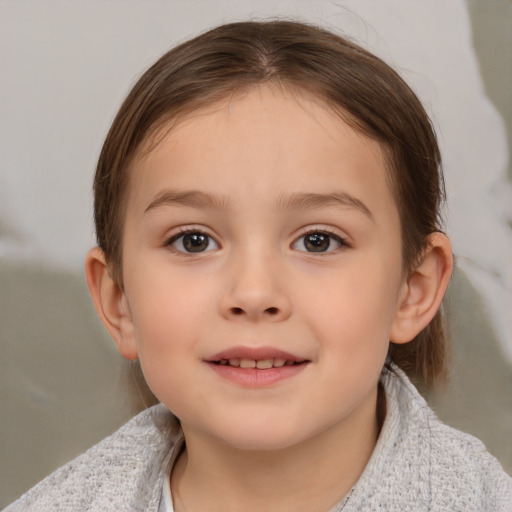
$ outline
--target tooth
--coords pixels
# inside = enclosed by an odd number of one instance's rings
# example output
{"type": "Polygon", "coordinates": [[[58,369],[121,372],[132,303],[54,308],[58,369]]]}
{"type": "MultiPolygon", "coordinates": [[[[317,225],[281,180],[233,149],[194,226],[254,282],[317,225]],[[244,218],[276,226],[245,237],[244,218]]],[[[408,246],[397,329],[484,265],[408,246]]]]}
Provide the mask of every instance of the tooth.
{"type": "Polygon", "coordinates": [[[219,361],[219,364],[222,365],[228,365],[228,361],[225,359],[223,359],[219,361]]]}
{"type": "Polygon", "coordinates": [[[256,363],[256,367],[259,369],[269,369],[273,367],[273,359],[267,359],[263,360],[258,360],[256,363]]]}
{"type": "Polygon", "coordinates": [[[243,368],[255,368],[256,366],[256,362],[255,360],[241,359],[240,362],[240,367],[243,368]]]}
{"type": "Polygon", "coordinates": [[[229,365],[232,366],[239,367],[240,365],[240,359],[234,358],[230,359],[229,360],[229,365]]]}
{"type": "Polygon", "coordinates": [[[273,362],[273,366],[276,367],[281,367],[285,365],[286,361],[285,359],[278,358],[274,358],[273,362]]]}
{"type": "Polygon", "coordinates": [[[286,363],[287,366],[291,366],[295,363],[293,361],[289,360],[287,360],[286,363]]]}

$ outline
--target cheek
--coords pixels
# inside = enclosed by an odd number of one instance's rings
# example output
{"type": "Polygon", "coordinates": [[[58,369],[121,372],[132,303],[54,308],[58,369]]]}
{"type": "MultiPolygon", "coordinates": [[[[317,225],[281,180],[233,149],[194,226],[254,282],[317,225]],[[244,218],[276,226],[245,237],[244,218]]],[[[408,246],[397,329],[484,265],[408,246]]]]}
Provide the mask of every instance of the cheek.
{"type": "Polygon", "coordinates": [[[376,259],[352,266],[336,275],[317,283],[312,294],[303,294],[304,300],[300,308],[305,311],[310,324],[317,330],[324,344],[333,345],[335,349],[342,348],[348,356],[354,356],[359,352],[381,348],[386,351],[395,312],[399,285],[398,273],[388,269],[376,259]]]}
{"type": "Polygon", "coordinates": [[[170,353],[174,351],[179,351],[182,346],[191,347],[200,334],[201,326],[204,322],[206,309],[204,302],[196,298],[188,297],[178,293],[157,293],[144,302],[143,297],[139,297],[133,318],[136,339],[139,347],[140,357],[170,353]]]}
{"type": "Polygon", "coordinates": [[[134,299],[129,303],[132,307],[134,323],[138,327],[142,341],[146,338],[145,334],[152,331],[159,340],[162,334],[168,336],[170,330],[186,331],[198,326],[198,319],[204,317],[206,311],[211,309],[211,298],[214,284],[212,279],[205,280],[200,276],[195,275],[191,269],[175,269],[163,258],[148,258],[148,261],[143,261],[136,267],[137,271],[132,274],[132,278],[126,282],[128,297],[134,299]]]}
{"type": "Polygon", "coordinates": [[[177,275],[171,275],[168,270],[160,273],[154,266],[151,270],[147,268],[139,272],[136,277],[126,281],[127,296],[140,360],[148,381],[158,372],[175,365],[177,360],[183,357],[184,353],[193,354],[211,313],[211,295],[206,293],[204,283],[193,279],[185,279],[177,275]]]}
{"type": "MultiPolygon", "coordinates": [[[[139,307],[137,316],[134,320],[135,334],[138,346],[140,364],[147,383],[155,396],[177,415],[181,416],[183,394],[182,389],[183,385],[190,377],[190,372],[194,364],[199,364],[200,360],[198,345],[198,341],[201,337],[201,318],[193,314],[201,307],[197,302],[192,302],[188,298],[158,294],[155,300],[139,307]]],[[[199,396],[193,399],[198,400],[199,396]]]]}

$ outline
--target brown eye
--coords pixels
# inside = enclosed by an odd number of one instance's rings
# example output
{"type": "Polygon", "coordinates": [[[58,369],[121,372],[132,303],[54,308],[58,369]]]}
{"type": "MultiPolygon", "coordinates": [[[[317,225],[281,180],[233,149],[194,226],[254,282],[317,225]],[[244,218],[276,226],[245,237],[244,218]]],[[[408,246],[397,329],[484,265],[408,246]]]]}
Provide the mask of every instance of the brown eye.
{"type": "Polygon", "coordinates": [[[304,244],[306,248],[309,252],[324,252],[328,250],[330,246],[330,238],[328,235],[321,233],[312,233],[304,237],[304,244]]]}
{"type": "Polygon", "coordinates": [[[183,236],[183,245],[185,249],[189,252],[201,252],[207,249],[209,242],[209,237],[201,233],[192,233],[183,236]]]}
{"type": "Polygon", "coordinates": [[[328,233],[319,231],[308,233],[301,237],[293,244],[293,248],[301,251],[318,253],[327,252],[337,249],[343,245],[346,245],[341,237],[328,233]]]}
{"type": "Polygon", "coordinates": [[[168,244],[180,252],[189,253],[198,253],[213,250],[219,247],[217,243],[207,234],[200,232],[189,232],[187,233],[183,233],[176,236],[172,237],[168,244]]]}

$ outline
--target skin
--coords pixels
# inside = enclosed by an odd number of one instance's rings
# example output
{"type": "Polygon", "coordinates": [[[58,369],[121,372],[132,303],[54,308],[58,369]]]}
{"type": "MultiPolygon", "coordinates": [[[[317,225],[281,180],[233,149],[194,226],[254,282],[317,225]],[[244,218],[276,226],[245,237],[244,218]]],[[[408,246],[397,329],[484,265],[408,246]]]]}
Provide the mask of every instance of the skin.
{"type": "Polygon", "coordinates": [[[431,235],[429,248],[414,273],[403,275],[399,214],[387,183],[384,157],[379,144],[351,128],[312,97],[288,93],[265,85],[179,122],[151,152],[133,162],[128,192],[123,247],[123,291],[111,280],[103,253],[96,247],[89,253],[86,264],[87,281],[98,312],[121,353],[129,359],[139,358],[148,384],[157,397],[181,420],[188,448],[171,474],[175,507],[190,510],[330,510],[356,482],[370,458],[378,436],[376,417],[377,383],[391,339],[400,344],[411,340],[435,316],[451,273],[451,248],[444,234],[431,235]],[[208,361],[215,355],[234,346],[253,348],[264,346],[285,351],[306,362],[299,373],[269,385],[245,386],[221,377],[208,361]],[[209,236],[204,251],[189,253],[184,245],[183,230],[209,236]],[[305,234],[322,233],[331,243],[325,252],[311,252],[305,234]],[[305,203],[303,194],[317,194],[305,203]]]}

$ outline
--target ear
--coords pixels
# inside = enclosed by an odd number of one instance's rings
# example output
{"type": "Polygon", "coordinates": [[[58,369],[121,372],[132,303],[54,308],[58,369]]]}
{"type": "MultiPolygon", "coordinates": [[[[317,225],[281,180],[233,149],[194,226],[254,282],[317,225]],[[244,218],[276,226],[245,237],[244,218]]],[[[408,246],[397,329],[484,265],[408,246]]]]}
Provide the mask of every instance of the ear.
{"type": "Polygon", "coordinates": [[[98,246],[88,252],[85,263],[85,271],[88,288],[97,313],[104,326],[112,338],[118,350],[125,358],[133,360],[138,358],[138,352],[130,310],[124,292],[112,278],[103,252],[98,246]]]}
{"type": "Polygon", "coordinates": [[[451,276],[453,265],[453,258],[451,245],[447,236],[442,233],[436,232],[429,236],[428,244],[416,269],[411,273],[403,284],[400,293],[398,306],[390,335],[390,341],[399,344],[410,342],[423,329],[428,325],[438,310],[447,288],[451,276]]]}

